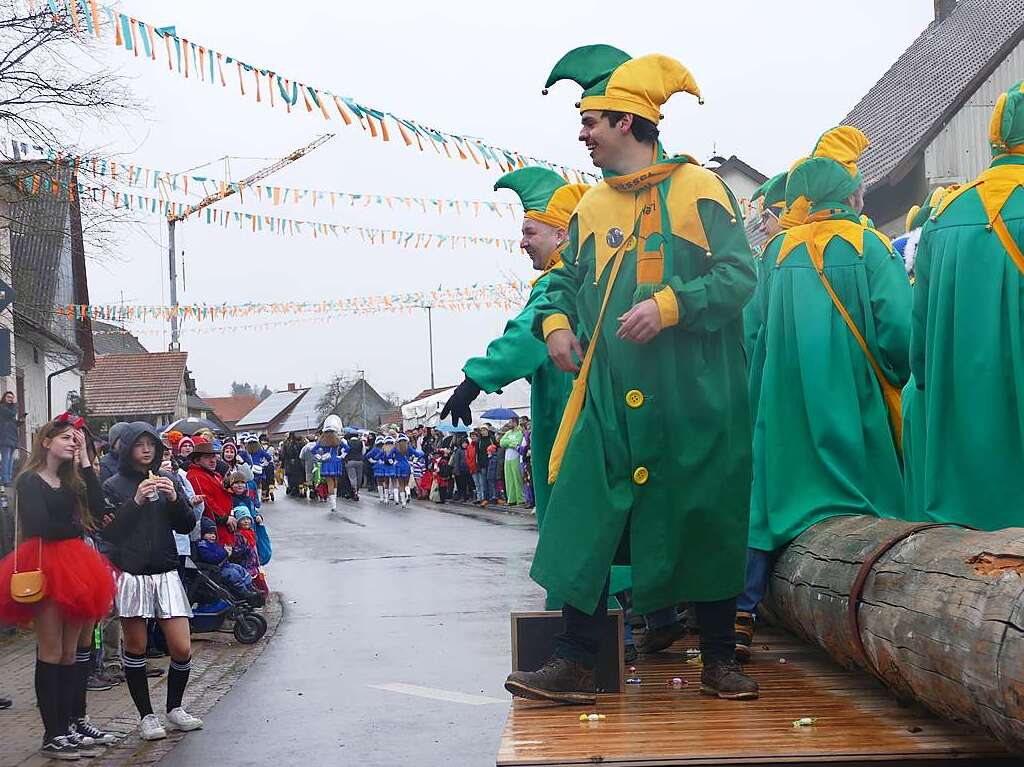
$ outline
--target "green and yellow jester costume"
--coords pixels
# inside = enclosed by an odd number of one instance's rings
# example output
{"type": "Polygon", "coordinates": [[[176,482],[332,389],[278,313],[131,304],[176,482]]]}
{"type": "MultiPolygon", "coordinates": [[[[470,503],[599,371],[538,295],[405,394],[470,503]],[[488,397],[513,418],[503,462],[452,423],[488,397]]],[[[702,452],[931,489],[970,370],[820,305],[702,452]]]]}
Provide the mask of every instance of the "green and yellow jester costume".
{"type": "Polygon", "coordinates": [[[915,406],[925,409],[927,451],[915,450],[911,459],[920,475],[920,507],[926,520],[963,523],[985,530],[1021,526],[1024,494],[1024,247],[1024,84],[1019,82],[997,100],[990,127],[992,163],[974,182],[946,195],[923,228],[916,256],[911,363],[917,390],[915,406]]]}
{"type": "Polygon", "coordinates": [[[753,441],[754,477],[751,495],[750,547],[766,552],[776,550],[819,521],[835,515],[856,514],[903,516],[903,488],[898,443],[901,424],[899,389],[908,381],[910,286],[903,264],[884,236],[864,226],[858,213],[845,204],[861,185],[856,163],[868,141],[859,130],[845,126],[824,133],[811,156],[792,167],[787,182],[787,208],[806,208],[806,222],[779,233],[766,247],[760,313],[764,321],[754,356],[761,368],[750,371],[756,410],[753,441]]]}
{"type": "MultiPolygon", "coordinates": [[[[770,178],[752,194],[752,200],[757,202],[759,213],[763,216],[766,211],[770,211],[780,222],[785,211],[785,188],[788,172],[782,172],[770,178]]],[[[744,340],[744,347],[750,362],[761,324],[757,309],[759,303],[756,290],[755,295],[743,310],[744,340]]],[[[758,287],[762,282],[763,260],[765,243],[761,248],[754,251],[754,261],[758,287]]]]}
{"type": "MultiPolygon", "coordinates": [[[[564,267],[552,273],[546,302],[539,308],[534,330],[542,338],[559,329],[571,329],[588,350],[553,448],[550,475],[555,481],[531,572],[536,581],[580,611],[594,612],[611,563],[632,563],[634,609],[643,614],[688,600],[702,602],[733,598],[743,587],[750,466],[750,426],[741,314],[755,283],[753,261],[738,205],[722,180],[687,156],[668,157],[658,148],[651,167],[623,176],[610,175],[584,195],[571,221],[564,267]],[[654,298],[663,328],[649,343],[639,344],[617,338],[617,318],[639,302],[654,298]]],[[[588,46],[571,51],[554,67],[547,84],[570,78],[586,89],[579,110],[623,111],[658,123],[660,106],[676,91],[700,95],[691,73],[675,60],[657,54],[634,59],[610,46],[588,46]]]]}

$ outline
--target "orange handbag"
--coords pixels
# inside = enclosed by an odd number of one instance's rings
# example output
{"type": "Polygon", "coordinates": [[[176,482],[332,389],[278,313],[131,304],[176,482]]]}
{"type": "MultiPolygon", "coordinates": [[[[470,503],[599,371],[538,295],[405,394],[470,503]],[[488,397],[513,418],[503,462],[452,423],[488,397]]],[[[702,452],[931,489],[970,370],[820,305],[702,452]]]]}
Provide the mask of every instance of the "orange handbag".
{"type": "Polygon", "coordinates": [[[45,576],[41,568],[42,560],[42,537],[39,538],[39,553],[37,569],[19,572],[17,559],[18,519],[21,513],[15,513],[15,541],[16,545],[15,552],[14,571],[11,578],[10,587],[12,599],[16,602],[24,604],[30,604],[40,602],[45,596],[45,576]]]}

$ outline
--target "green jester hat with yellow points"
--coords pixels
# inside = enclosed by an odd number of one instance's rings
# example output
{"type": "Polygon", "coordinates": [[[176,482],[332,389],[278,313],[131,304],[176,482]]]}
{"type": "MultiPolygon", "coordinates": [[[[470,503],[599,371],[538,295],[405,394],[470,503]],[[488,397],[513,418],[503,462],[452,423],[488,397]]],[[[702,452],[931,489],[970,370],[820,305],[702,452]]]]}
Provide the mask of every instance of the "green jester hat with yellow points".
{"type": "Polygon", "coordinates": [[[499,178],[493,189],[509,189],[517,194],[525,210],[526,217],[567,231],[570,218],[583,194],[590,188],[584,184],[568,184],[559,173],[541,167],[526,167],[508,173],[499,178]]]}
{"type": "Polygon", "coordinates": [[[687,92],[701,99],[699,87],[690,71],[678,61],[657,53],[633,59],[623,51],[610,45],[596,44],[576,48],[567,53],[556,63],[547,79],[543,93],[556,82],[566,79],[576,82],[584,88],[583,96],[577,106],[581,112],[590,110],[623,112],[637,115],[657,124],[661,118],[660,108],[673,93],[687,92]]]}

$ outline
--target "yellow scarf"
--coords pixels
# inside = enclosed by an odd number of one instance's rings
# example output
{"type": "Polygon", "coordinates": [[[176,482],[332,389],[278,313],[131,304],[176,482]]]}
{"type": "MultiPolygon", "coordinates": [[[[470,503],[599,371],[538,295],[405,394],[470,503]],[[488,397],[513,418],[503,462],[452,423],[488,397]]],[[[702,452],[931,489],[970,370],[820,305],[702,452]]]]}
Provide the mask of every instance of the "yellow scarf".
{"type": "Polygon", "coordinates": [[[643,202],[639,211],[635,206],[633,211],[640,224],[634,223],[640,242],[636,242],[632,234],[617,246],[594,331],[565,407],[549,460],[548,481],[552,485],[557,478],[567,445],[583,408],[588,378],[594,353],[601,337],[601,328],[614,283],[625,253],[635,248],[637,261],[637,284],[659,284],[663,281],[664,257],[662,246],[648,252],[646,246],[648,238],[661,232],[662,218],[657,185],[664,181],[683,163],[692,161],[690,157],[680,156],[667,161],[661,161],[633,173],[605,178],[606,182],[613,190],[636,195],[636,202],[643,202]]]}

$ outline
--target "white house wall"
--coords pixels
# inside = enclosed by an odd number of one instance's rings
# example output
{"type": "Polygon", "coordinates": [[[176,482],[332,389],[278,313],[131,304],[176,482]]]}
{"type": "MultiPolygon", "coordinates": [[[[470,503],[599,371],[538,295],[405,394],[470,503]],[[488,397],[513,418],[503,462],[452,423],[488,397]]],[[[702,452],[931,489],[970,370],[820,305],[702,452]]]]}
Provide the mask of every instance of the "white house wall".
{"type": "MultiPolygon", "coordinates": [[[[23,410],[26,414],[26,438],[30,444],[36,430],[46,422],[48,414],[47,401],[47,375],[68,365],[67,357],[48,357],[41,348],[36,347],[26,338],[15,338],[15,353],[19,368],[24,374],[24,397],[22,403],[23,410]]],[[[76,371],[70,371],[56,376],[52,379],[52,397],[50,405],[52,414],[56,415],[67,409],[67,393],[72,390],[78,394],[81,390],[81,375],[76,371]]]]}
{"type": "Polygon", "coordinates": [[[925,150],[925,172],[929,188],[950,183],[963,183],[971,180],[989,165],[991,158],[988,136],[988,129],[991,115],[997,96],[1015,83],[1024,79],[1024,41],[1022,41],[952,118],[925,150]]]}

